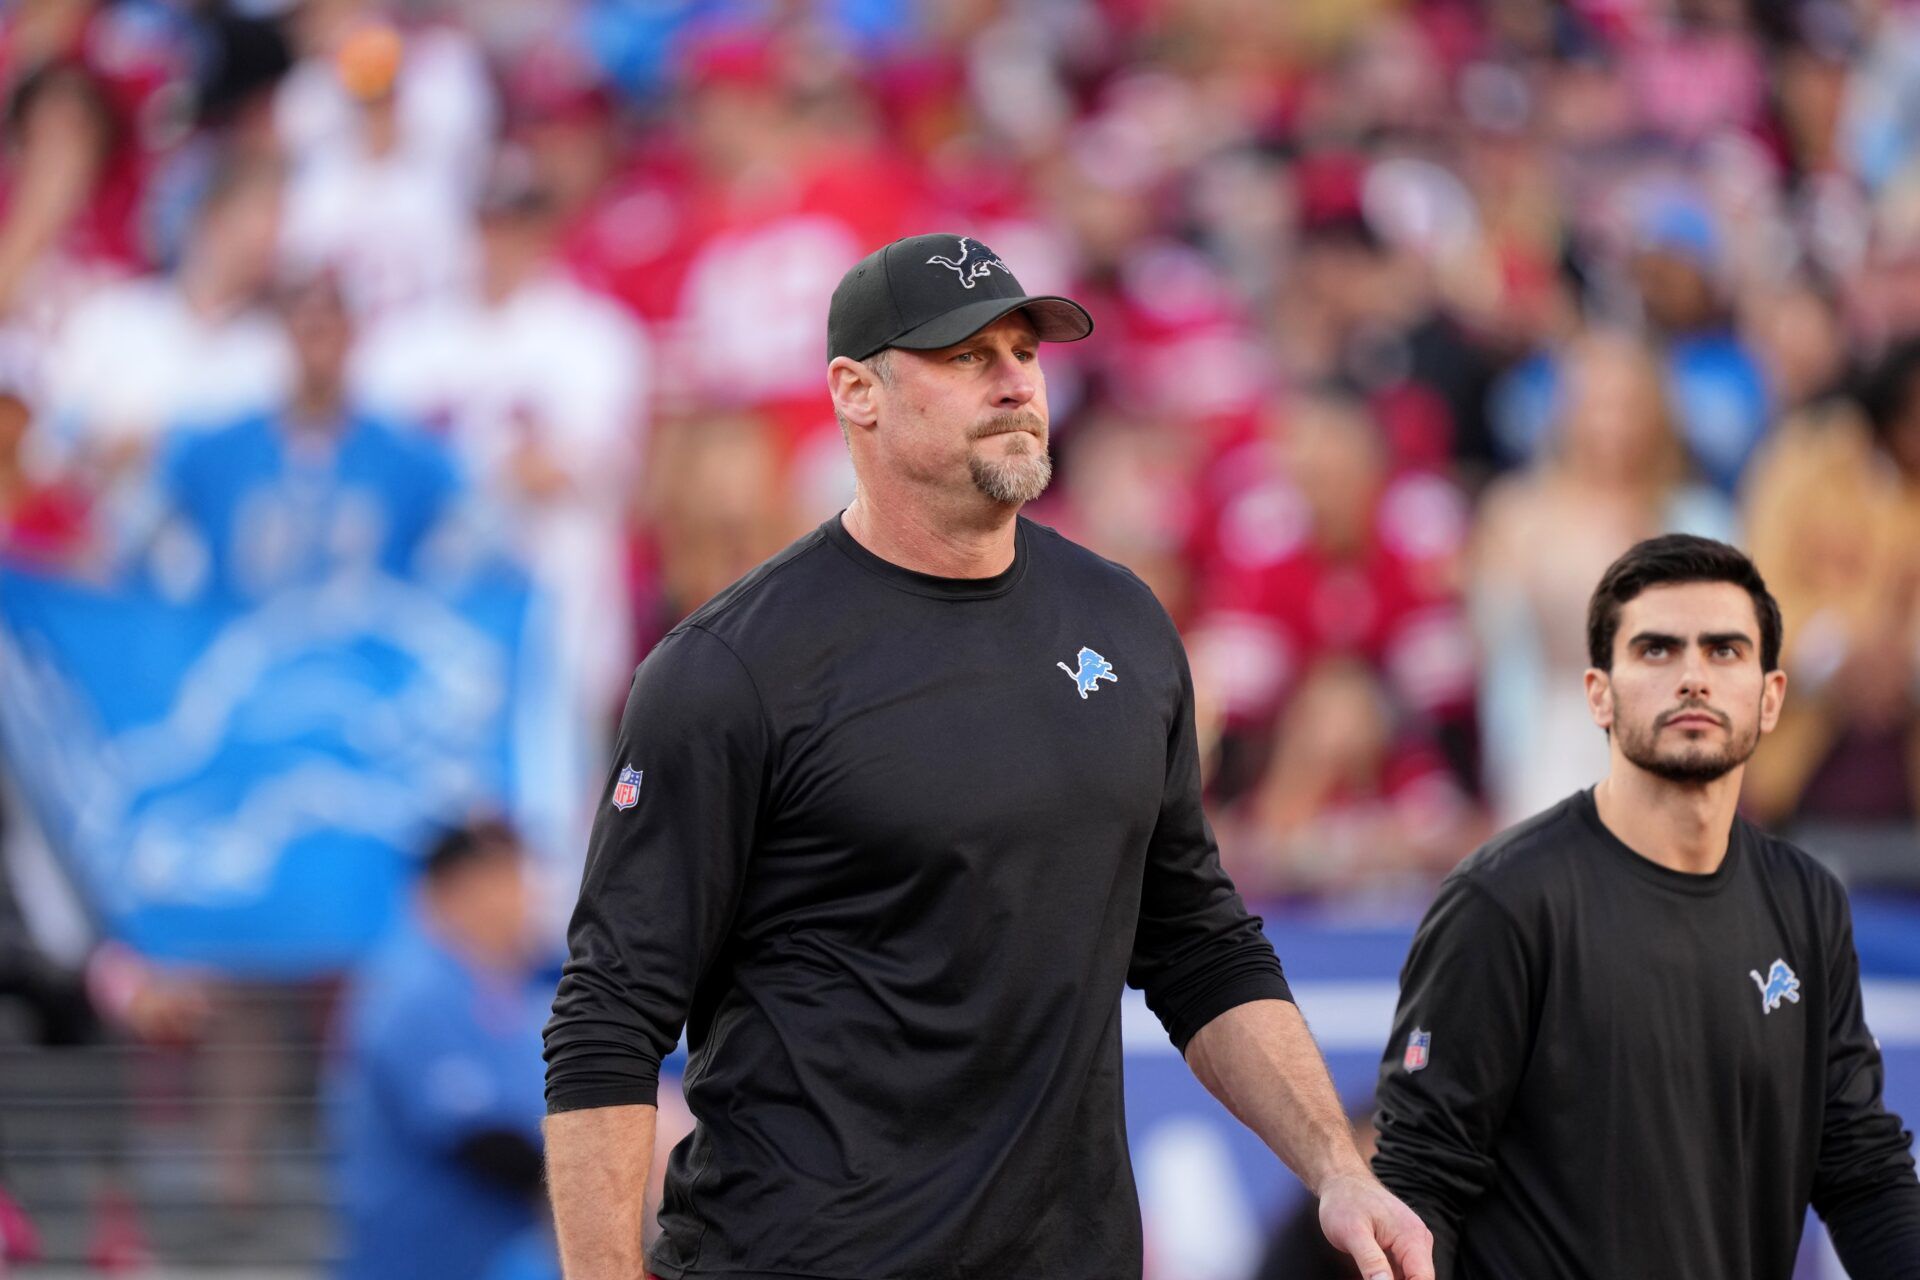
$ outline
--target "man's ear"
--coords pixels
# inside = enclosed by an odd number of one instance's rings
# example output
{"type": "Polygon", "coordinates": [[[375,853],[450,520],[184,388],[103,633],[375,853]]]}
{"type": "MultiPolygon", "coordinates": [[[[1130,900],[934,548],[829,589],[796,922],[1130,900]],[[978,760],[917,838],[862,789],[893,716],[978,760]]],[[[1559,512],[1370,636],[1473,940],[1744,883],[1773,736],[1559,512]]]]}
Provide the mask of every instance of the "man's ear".
{"type": "Polygon", "coordinates": [[[1590,716],[1597,726],[1610,733],[1614,718],[1610,673],[1597,668],[1589,668],[1584,675],[1585,692],[1590,716]]]}
{"type": "Polygon", "coordinates": [[[1788,677],[1782,669],[1767,673],[1763,687],[1760,709],[1760,729],[1762,733],[1769,733],[1776,727],[1782,711],[1787,689],[1788,677]]]}
{"type": "Polygon", "coordinates": [[[854,426],[871,427],[876,424],[878,416],[876,397],[879,381],[871,369],[861,362],[843,356],[833,359],[828,367],[829,390],[838,416],[854,426]]]}

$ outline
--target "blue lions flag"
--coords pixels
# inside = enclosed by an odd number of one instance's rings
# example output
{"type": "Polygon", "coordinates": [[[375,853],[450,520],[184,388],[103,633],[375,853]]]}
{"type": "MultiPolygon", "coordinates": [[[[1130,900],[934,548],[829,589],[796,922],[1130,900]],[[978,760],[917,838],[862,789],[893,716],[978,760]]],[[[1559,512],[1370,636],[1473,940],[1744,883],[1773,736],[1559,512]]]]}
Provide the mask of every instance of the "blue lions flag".
{"type": "Polygon", "coordinates": [[[0,567],[0,748],[52,846],[106,930],[147,954],[260,977],[296,977],[346,966],[387,925],[409,875],[409,859],[432,826],[486,806],[516,816],[523,766],[531,664],[520,639],[529,609],[525,584],[503,574],[442,594],[381,575],[277,595],[263,604],[173,604],[142,590],[81,587],[0,567]]]}

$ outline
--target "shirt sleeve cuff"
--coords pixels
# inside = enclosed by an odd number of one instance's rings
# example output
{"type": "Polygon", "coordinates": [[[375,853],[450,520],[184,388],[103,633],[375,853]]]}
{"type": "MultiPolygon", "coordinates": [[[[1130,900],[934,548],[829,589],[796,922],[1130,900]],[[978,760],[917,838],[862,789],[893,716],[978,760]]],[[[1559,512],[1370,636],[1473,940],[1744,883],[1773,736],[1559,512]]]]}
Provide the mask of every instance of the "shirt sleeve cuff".
{"type": "Polygon", "coordinates": [[[578,1069],[549,1073],[545,1092],[547,1114],[552,1115],[570,1111],[626,1105],[657,1105],[658,1083],[658,1065],[653,1063],[650,1070],[633,1064],[621,1069],[578,1069]]]}
{"type": "Polygon", "coordinates": [[[1177,1049],[1183,1056],[1191,1039],[1207,1024],[1230,1009],[1256,1000],[1273,999],[1293,1002],[1290,987],[1275,963],[1234,975],[1200,993],[1167,1016],[1165,1023],[1168,1034],[1177,1049]]]}

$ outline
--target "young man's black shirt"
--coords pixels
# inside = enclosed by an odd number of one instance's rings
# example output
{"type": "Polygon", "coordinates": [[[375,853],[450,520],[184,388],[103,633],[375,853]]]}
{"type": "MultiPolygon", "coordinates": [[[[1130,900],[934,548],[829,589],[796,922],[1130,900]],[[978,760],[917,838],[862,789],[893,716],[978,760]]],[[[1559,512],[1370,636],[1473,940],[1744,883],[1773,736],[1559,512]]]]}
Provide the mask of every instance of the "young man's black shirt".
{"type": "Polygon", "coordinates": [[[901,569],[862,549],[834,518],[709,603],[665,639],[638,669],[605,787],[547,1044],[550,1110],[652,1102],[659,1061],[687,1028],[686,1094],[699,1126],[672,1154],[652,1270],[663,1277],[1039,1277],[1092,1280],[1140,1274],[1140,1222],[1123,1129],[1119,1005],[1123,983],[1140,986],[1177,1046],[1230,1006],[1289,994],[1272,950],[1223,873],[1202,810],[1190,677],[1173,624],[1137,577],[1022,519],[1012,566],[991,579],[941,579],[901,569]]]}
{"type": "Polygon", "coordinates": [[[1605,1280],[1667,1276],[1701,1280],[1788,1280],[1810,1203],[1823,1216],[1853,1280],[1920,1278],[1920,1197],[1908,1135],[1882,1104],[1882,1058],[1864,1023],[1848,903],[1838,882],[1798,849],[1736,819],[1725,861],[1712,875],[1683,875],[1638,856],[1606,828],[1588,791],[1505,834],[1464,862],[1447,880],[1417,933],[1402,976],[1400,1007],[1380,1078],[1377,1172],[1433,1229],[1441,1280],[1605,1280]]]}

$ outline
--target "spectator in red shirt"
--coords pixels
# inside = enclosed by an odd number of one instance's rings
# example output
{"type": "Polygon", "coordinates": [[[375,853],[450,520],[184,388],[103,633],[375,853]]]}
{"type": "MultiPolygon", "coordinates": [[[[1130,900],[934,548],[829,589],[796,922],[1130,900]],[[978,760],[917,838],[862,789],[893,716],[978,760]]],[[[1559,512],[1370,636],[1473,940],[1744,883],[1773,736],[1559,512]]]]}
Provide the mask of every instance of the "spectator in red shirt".
{"type": "Polygon", "coordinates": [[[671,212],[672,239],[606,282],[656,324],[663,344],[663,393],[670,408],[691,399],[717,405],[765,408],[794,413],[797,426],[828,420],[818,378],[818,326],[838,277],[861,255],[919,226],[923,184],[916,165],[884,148],[871,104],[844,82],[825,93],[801,84],[808,50],[766,36],[715,35],[690,53],[675,120],[682,157],[663,160],[655,187],[671,212]]]}
{"type": "Polygon", "coordinates": [[[1402,892],[1412,904],[1424,901],[1432,883],[1487,833],[1475,805],[1438,752],[1396,702],[1387,682],[1371,666],[1348,655],[1324,658],[1310,670],[1282,712],[1267,769],[1247,801],[1226,827],[1222,851],[1237,885],[1254,897],[1303,892],[1378,895],[1402,892]]]}
{"type": "Polygon", "coordinates": [[[6,157],[0,165],[0,315],[17,310],[26,300],[23,288],[42,267],[56,263],[67,270],[35,281],[34,303],[61,302],[90,276],[122,273],[148,265],[138,228],[143,198],[158,152],[152,109],[161,90],[178,79],[185,63],[168,27],[89,0],[23,0],[0,17],[0,93],[5,93],[6,157]]]}
{"type": "Polygon", "coordinates": [[[1434,727],[1462,779],[1472,779],[1473,656],[1464,613],[1455,588],[1455,568],[1465,524],[1464,500],[1443,478],[1424,472],[1391,473],[1380,427],[1363,402],[1341,391],[1321,390],[1288,401],[1277,441],[1266,437],[1220,460],[1208,497],[1218,503],[1201,569],[1200,606],[1191,645],[1197,678],[1209,684],[1227,716],[1229,752],[1220,783],[1229,794],[1257,773],[1268,726],[1311,668],[1326,657],[1353,656],[1378,675],[1397,706],[1434,727]],[[1235,743],[1245,760],[1234,765],[1235,743]]]}

